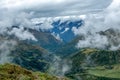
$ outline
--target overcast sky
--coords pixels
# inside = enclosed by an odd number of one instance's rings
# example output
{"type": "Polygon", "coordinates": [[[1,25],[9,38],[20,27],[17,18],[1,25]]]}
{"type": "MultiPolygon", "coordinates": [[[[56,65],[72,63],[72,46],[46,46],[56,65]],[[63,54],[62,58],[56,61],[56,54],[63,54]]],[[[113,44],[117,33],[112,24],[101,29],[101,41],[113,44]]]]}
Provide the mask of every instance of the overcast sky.
{"type": "Polygon", "coordinates": [[[89,13],[92,12],[96,12],[100,11],[104,9],[110,4],[112,0],[0,0],[0,10],[3,11],[1,10],[5,11],[4,10],[20,11],[31,12],[31,11],[35,13],[37,14],[35,15],[47,17],[54,16],[75,15],[85,14],[89,12],[89,13]]]}

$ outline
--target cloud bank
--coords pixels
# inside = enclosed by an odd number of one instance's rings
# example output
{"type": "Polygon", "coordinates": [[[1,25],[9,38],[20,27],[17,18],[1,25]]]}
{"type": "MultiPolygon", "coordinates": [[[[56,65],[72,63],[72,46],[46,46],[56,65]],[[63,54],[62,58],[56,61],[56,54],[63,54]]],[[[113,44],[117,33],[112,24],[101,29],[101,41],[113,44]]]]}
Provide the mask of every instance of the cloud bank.
{"type": "Polygon", "coordinates": [[[120,31],[120,20],[118,16],[120,15],[120,1],[118,0],[113,0],[113,1],[103,12],[95,14],[90,14],[86,16],[88,17],[86,17],[84,26],[80,27],[77,29],[78,28],[73,28],[73,32],[77,35],[81,35],[84,36],[84,39],[79,41],[79,43],[77,45],[78,48],[87,48],[85,47],[96,48],[105,49],[107,48],[111,50],[115,50],[120,48],[120,35],[119,37],[120,31]]]}
{"type": "Polygon", "coordinates": [[[30,1],[26,0],[1,0],[0,3],[1,8],[3,9],[7,9],[11,10],[9,9],[20,11],[30,12],[32,11],[36,13],[37,15],[47,17],[45,16],[50,16],[48,17],[52,16],[67,15],[77,15],[75,14],[81,15],[79,14],[84,13],[93,12],[100,11],[108,6],[112,0],[97,0],[99,1],[93,0],[68,0],[70,1],[66,0],[28,0],[30,1]]]}
{"type": "MultiPolygon", "coordinates": [[[[21,33],[21,27],[20,29],[21,25],[22,27],[33,28],[34,25],[32,24],[31,19],[38,17],[46,17],[61,16],[79,15],[85,13],[93,12],[97,12],[102,10],[108,6],[110,4],[111,0],[106,0],[108,1],[102,0],[97,1],[95,0],[89,0],[85,1],[81,0],[69,0],[71,1],[63,0],[28,0],[0,0],[0,16],[1,14],[0,21],[0,33],[2,34],[7,33],[7,29],[12,27],[14,24],[14,26],[18,26],[20,30],[18,31],[13,31],[18,29],[13,29],[14,30],[10,32],[8,33],[12,34],[14,33],[20,40],[24,40],[17,34],[21,33]],[[101,5],[98,4],[101,3],[101,5]],[[61,7],[58,7],[59,6],[61,7]]],[[[43,29],[49,29],[53,27],[50,23],[43,23],[40,28],[43,29]]],[[[31,34],[27,31],[22,31],[22,33],[27,37],[23,39],[32,39],[35,40],[35,39],[30,37],[34,36],[31,34]],[[26,34],[27,32],[28,34],[28,35],[26,34]],[[28,37],[29,35],[29,38],[28,37]]],[[[22,34],[21,36],[23,36],[22,34]]]]}

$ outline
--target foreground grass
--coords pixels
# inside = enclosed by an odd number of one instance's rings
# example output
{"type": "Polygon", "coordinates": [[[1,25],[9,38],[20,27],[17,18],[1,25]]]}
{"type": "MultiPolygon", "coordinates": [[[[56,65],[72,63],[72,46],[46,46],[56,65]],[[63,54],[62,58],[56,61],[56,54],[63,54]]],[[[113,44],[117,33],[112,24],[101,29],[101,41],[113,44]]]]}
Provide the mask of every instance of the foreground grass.
{"type": "Polygon", "coordinates": [[[50,75],[46,74],[47,73],[34,72],[27,70],[19,66],[11,64],[3,64],[5,65],[0,65],[0,80],[69,80],[67,78],[63,78],[50,75]]]}

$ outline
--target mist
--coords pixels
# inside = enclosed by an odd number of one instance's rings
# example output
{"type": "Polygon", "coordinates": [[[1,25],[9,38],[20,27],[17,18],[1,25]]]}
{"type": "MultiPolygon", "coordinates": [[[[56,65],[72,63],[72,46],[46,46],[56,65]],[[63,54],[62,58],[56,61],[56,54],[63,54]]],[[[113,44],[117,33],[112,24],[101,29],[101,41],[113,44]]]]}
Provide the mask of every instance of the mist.
{"type": "Polygon", "coordinates": [[[48,71],[50,74],[62,77],[64,77],[67,72],[72,68],[72,62],[61,58],[60,56],[54,55],[52,53],[53,57],[52,60],[49,71],[48,71]]]}
{"type": "Polygon", "coordinates": [[[10,56],[11,51],[14,50],[16,45],[17,45],[16,41],[10,40],[1,40],[0,43],[0,64],[8,63],[12,62],[13,58],[14,57],[10,56]]]}

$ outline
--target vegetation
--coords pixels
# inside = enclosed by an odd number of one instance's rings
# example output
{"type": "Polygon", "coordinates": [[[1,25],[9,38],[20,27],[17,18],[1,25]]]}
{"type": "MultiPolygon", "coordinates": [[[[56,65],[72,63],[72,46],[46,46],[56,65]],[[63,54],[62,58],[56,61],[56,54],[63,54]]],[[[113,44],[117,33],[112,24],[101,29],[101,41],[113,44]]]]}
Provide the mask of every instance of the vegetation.
{"type": "Polygon", "coordinates": [[[33,72],[25,69],[19,66],[11,64],[3,64],[5,65],[0,65],[0,80],[69,80],[67,78],[63,78],[50,75],[49,75],[45,73],[37,72],[33,72]]]}
{"type": "Polygon", "coordinates": [[[12,51],[10,55],[12,58],[13,56],[13,62],[17,64],[22,66],[23,67],[27,68],[28,69],[38,71],[36,70],[44,72],[47,71],[48,67],[49,69],[49,60],[50,62],[49,58],[46,58],[45,55],[47,56],[48,54],[48,52],[44,49],[40,47],[28,44],[23,42],[19,42],[16,46],[15,50],[12,51]]]}
{"type": "Polygon", "coordinates": [[[120,73],[120,69],[108,69],[104,68],[102,69],[96,68],[98,69],[89,69],[88,72],[90,75],[95,75],[93,76],[101,77],[112,78],[116,78],[120,79],[120,75],[119,77],[120,73]]]}
{"type": "Polygon", "coordinates": [[[72,60],[73,64],[72,62],[72,66],[71,70],[65,75],[76,80],[82,79],[85,80],[120,80],[120,66],[119,68],[120,64],[119,62],[120,60],[120,52],[119,50],[115,51],[104,50],[92,49],[81,49],[79,52],[75,53],[69,57],[69,60],[72,60]]]}

